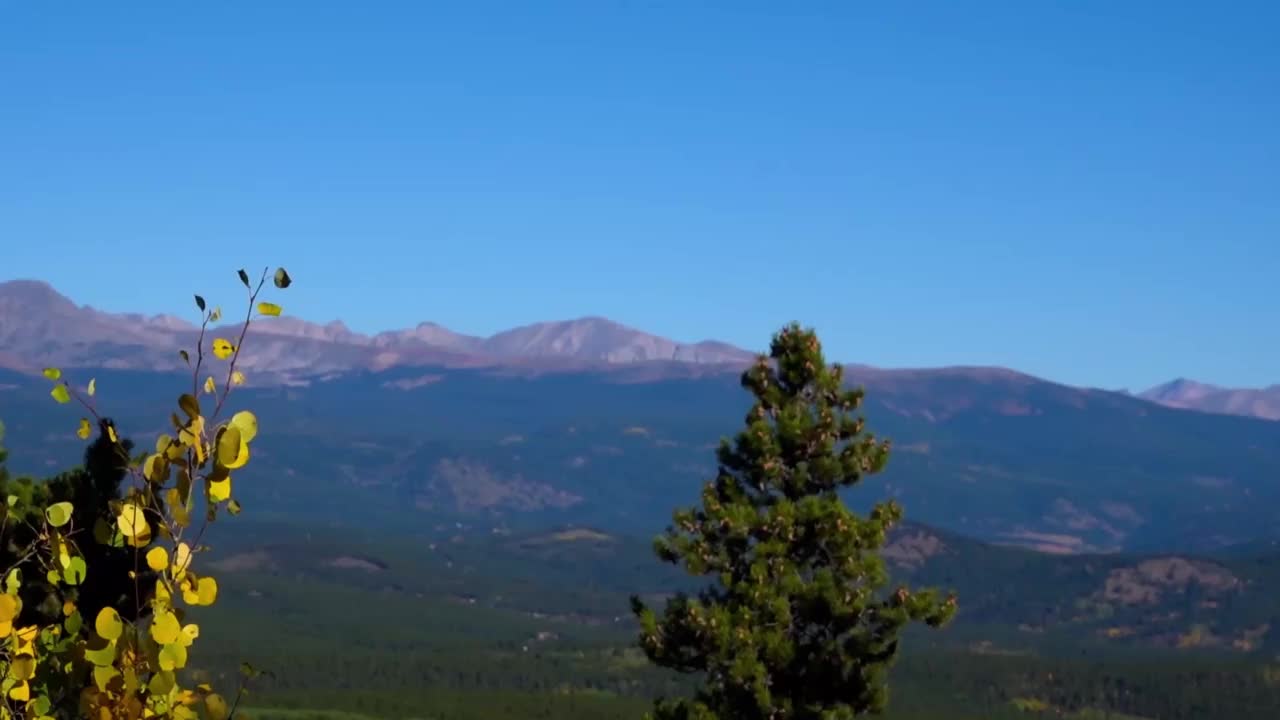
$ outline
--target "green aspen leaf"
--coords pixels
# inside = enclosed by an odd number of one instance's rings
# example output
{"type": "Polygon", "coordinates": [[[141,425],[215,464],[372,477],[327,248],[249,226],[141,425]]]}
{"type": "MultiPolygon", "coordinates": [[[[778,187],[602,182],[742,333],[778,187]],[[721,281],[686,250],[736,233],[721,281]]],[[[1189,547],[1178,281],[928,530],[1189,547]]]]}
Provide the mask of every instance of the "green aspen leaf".
{"type": "Polygon", "coordinates": [[[113,531],[111,527],[104,518],[99,517],[94,521],[93,534],[94,538],[99,544],[106,545],[111,544],[113,531]]]}
{"type": "Polygon", "coordinates": [[[64,626],[68,634],[73,635],[78,634],[83,625],[83,619],[80,613],[77,611],[69,615],[64,622],[64,626]]]}
{"type": "Polygon", "coordinates": [[[180,644],[175,642],[162,647],[159,654],[159,665],[162,670],[171,671],[185,667],[187,660],[187,651],[185,647],[180,644]]]}
{"type": "Polygon", "coordinates": [[[231,356],[236,348],[227,340],[223,338],[215,338],[212,342],[212,351],[215,357],[221,360],[224,360],[231,356]]]}
{"type": "Polygon", "coordinates": [[[58,381],[61,377],[61,371],[57,368],[50,367],[42,369],[43,375],[48,379],[52,381],[58,381]]]}
{"type": "Polygon", "coordinates": [[[117,611],[111,607],[106,607],[100,611],[95,621],[95,630],[100,637],[108,641],[113,641],[118,639],[123,632],[124,626],[122,619],[117,611]]]}
{"type": "Polygon", "coordinates": [[[178,407],[186,414],[188,418],[193,420],[201,414],[199,402],[194,395],[183,393],[178,400],[178,407]]]}
{"type": "Polygon", "coordinates": [[[49,524],[55,528],[62,527],[70,522],[74,508],[71,502],[60,502],[49,506],[45,512],[46,518],[49,524]]]}
{"type": "Polygon", "coordinates": [[[22,575],[21,568],[14,568],[5,576],[5,592],[12,595],[17,594],[22,585],[22,575]]]}
{"type": "Polygon", "coordinates": [[[109,683],[114,679],[121,676],[119,671],[110,666],[98,666],[94,668],[93,675],[95,684],[100,691],[107,692],[109,683]]]}
{"type": "Polygon", "coordinates": [[[282,307],[278,304],[267,302],[259,302],[257,308],[259,313],[264,316],[270,316],[275,317],[281,315],[282,311],[282,307]]]}
{"type": "Polygon", "coordinates": [[[240,411],[233,415],[228,424],[236,428],[240,431],[242,442],[251,443],[258,433],[258,421],[255,415],[249,411],[240,411]]]}
{"type": "Polygon", "coordinates": [[[204,298],[197,294],[194,297],[197,306],[199,310],[203,312],[206,308],[206,304],[204,298]]]}
{"type": "Polygon", "coordinates": [[[69,391],[65,384],[59,384],[52,389],[50,394],[58,403],[63,404],[70,402],[71,398],[69,391]]]}
{"type": "Polygon", "coordinates": [[[19,681],[26,681],[30,679],[34,676],[36,668],[36,660],[34,656],[25,653],[15,656],[10,663],[9,670],[9,674],[15,679],[19,681]]]}
{"type": "Polygon", "coordinates": [[[63,571],[63,579],[69,585],[80,585],[84,580],[87,574],[87,564],[83,557],[79,556],[72,556],[67,566],[63,571]]]}
{"type": "Polygon", "coordinates": [[[79,422],[79,425],[76,434],[82,440],[88,440],[91,435],[92,430],[91,425],[88,419],[82,417],[79,422]]]}
{"type": "Polygon", "coordinates": [[[17,495],[9,495],[7,498],[7,504],[9,508],[15,507],[18,503],[20,499],[17,495]]]}
{"type": "MultiPolygon", "coordinates": [[[[99,667],[112,665],[116,657],[116,644],[112,641],[100,637],[89,640],[84,651],[84,657],[92,664],[99,667]]],[[[107,607],[103,612],[110,610],[115,611],[107,607]]],[[[121,624],[120,631],[124,629],[121,624]]]]}
{"type": "Polygon", "coordinates": [[[238,274],[239,278],[246,288],[250,288],[250,282],[249,277],[247,273],[244,269],[239,269],[238,274]]]}
{"type": "Polygon", "coordinates": [[[159,645],[167,645],[176,641],[181,631],[181,625],[172,611],[164,611],[153,617],[150,628],[150,635],[159,645]]]}
{"type": "Polygon", "coordinates": [[[276,287],[280,289],[288,288],[292,282],[291,278],[287,272],[282,266],[275,272],[273,280],[276,287]]]}
{"type": "Polygon", "coordinates": [[[152,695],[160,697],[167,696],[176,686],[176,679],[172,671],[163,671],[154,674],[149,682],[148,687],[152,695]]]}
{"type": "Polygon", "coordinates": [[[217,322],[221,319],[222,313],[220,307],[215,307],[213,311],[210,313],[209,318],[210,322],[217,322]]]}
{"type": "Polygon", "coordinates": [[[41,695],[36,698],[31,704],[28,709],[30,713],[38,717],[48,715],[51,709],[51,702],[47,696],[41,695]]]}
{"type": "Polygon", "coordinates": [[[189,353],[185,350],[179,350],[179,355],[184,361],[190,367],[190,358],[189,353]]]}
{"type": "Polygon", "coordinates": [[[91,378],[87,386],[86,392],[88,396],[93,397],[96,392],[96,378],[91,378]]]}

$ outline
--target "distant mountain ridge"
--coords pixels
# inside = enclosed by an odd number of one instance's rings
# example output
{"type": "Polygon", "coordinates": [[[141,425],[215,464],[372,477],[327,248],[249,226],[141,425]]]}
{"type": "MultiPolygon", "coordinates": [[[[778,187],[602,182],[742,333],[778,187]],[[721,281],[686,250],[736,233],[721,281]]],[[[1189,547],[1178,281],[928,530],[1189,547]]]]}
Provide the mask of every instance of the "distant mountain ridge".
{"type": "Polygon", "coordinates": [[[1240,415],[1280,421],[1280,384],[1255,389],[1227,388],[1181,378],[1152,388],[1139,394],[1139,397],[1171,407],[1223,414],[1240,415]]]}
{"type": "MultiPolygon", "coordinates": [[[[272,373],[290,376],[442,363],[450,366],[511,365],[537,367],[562,363],[567,366],[618,365],[659,361],[705,365],[740,365],[753,359],[754,353],[717,341],[682,343],[646,333],[594,315],[566,321],[537,323],[503,331],[487,338],[461,334],[429,321],[412,328],[367,335],[351,331],[340,321],[319,324],[293,317],[263,318],[255,321],[256,340],[240,361],[245,370],[269,368],[272,373]]],[[[175,351],[191,345],[198,327],[173,316],[105,313],[88,306],[79,306],[43,281],[17,280],[0,284],[0,366],[24,371],[47,365],[74,366],[96,365],[118,369],[166,370],[184,367],[175,351]]],[[[228,323],[213,334],[227,335],[235,325],[228,323]]]]}
{"type": "MultiPolygon", "coordinates": [[[[370,335],[354,332],[338,319],[324,324],[287,316],[255,320],[255,341],[248,345],[239,363],[254,384],[298,383],[337,373],[386,370],[397,367],[494,367],[525,373],[572,370],[611,370],[619,380],[644,381],[738,371],[755,357],[754,352],[712,339],[684,344],[595,316],[525,325],[484,337],[460,333],[432,322],[370,335]]],[[[109,313],[78,305],[44,281],[23,279],[0,283],[0,367],[31,373],[45,366],[106,368],[130,370],[179,370],[185,367],[176,350],[193,346],[198,326],[177,316],[109,313]]],[[[1280,420],[1280,384],[1261,389],[1228,389],[1179,379],[1133,396],[1173,408],[1280,420]]],[[[963,367],[917,369],[885,369],[849,364],[849,376],[856,381],[924,387],[923,381],[961,375],[1020,386],[1038,379],[1005,368],[963,367]]],[[[235,326],[229,322],[213,332],[228,337],[235,326]]],[[[1005,410],[1017,414],[1017,400],[1010,400],[1005,410]]]]}

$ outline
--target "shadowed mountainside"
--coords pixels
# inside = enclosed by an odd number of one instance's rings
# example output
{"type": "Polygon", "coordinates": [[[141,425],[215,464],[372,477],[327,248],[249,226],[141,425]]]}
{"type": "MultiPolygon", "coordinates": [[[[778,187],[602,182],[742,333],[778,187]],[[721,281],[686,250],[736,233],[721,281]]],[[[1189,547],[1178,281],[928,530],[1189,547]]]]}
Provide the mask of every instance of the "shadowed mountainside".
{"type": "MultiPolygon", "coordinates": [[[[715,472],[714,444],[740,427],[749,402],[734,372],[678,377],[633,377],[651,366],[640,364],[625,369],[530,373],[498,368],[417,367],[337,374],[302,386],[246,388],[232,399],[253,408],[269,431],[255,450],[255,468],[236,476],[236,496],[257,514],[302,515],[358,526],[371,523],[405,527],[459,521],[476,526],[529,528],[561,523],[591,524],[616,532],[647,532],[666,524],[673,506],[692,501],[715,472]]],[[[854,368],[849,372],[869,389],[865,409],[870,429],[895,441],[889,468],[848,495],[858,505],[891,496],[904,502],[911,519],[983,539],[1062,553],[1127,549],[1203,550],[1277,536],[1280,532],[1280,422],[1169,409],[1117,393],[1073,389],[1005,371],[949,370],[889,373],[854,368]]],[[[75,413],[51,402],[44,378],[0,371],[0,415],[8,425],[13,470],[45,474],[76,462],[75,413]]],[[[157,424],[191,380],[181,373],[63,369],[76,385],[96,375],[99,400],[141,446],[166,429],[157,424]]]]}

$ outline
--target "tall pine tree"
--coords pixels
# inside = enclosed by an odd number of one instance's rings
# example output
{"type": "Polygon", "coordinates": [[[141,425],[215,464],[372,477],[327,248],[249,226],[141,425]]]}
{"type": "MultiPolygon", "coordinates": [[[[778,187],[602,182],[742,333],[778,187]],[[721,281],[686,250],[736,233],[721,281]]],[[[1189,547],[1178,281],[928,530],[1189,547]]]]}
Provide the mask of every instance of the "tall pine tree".
{"type": "Polygon", "coordinates": [[[717,478],[703,487],[701,507],[677,510],[673,524],[655,543],[656,554],[665,562],[684,565],[691,574],[712,576],[713,582],[696,596],[676,595],[659,614],[634,597],[631,604],[641,623],[640,645],[650,660],[659,666],[701,675],[701,687],[692,699],[658,700],[653,716],[659,720],[843,720],[883,710],[888,700],[887,671],[898,649],[899,634],[910,621],[938,627],[950,620],[957,608],[954,595],[942,600],[936,590],[888,589],[887,571],[879,553],[890,527],[902,518],[902,509],[893,501],[877,504],[865,518],[850,511],[837,493],[884,469],[890,448],[865,431],[863,418],[854,416],[864,396],[861,390],[845,390],[840,366],[827,366],[816,334],[792,323],[774,336],[769,357],[762,356],[741,378],[756,400],[734,442],[721,441],[717,478]]]}

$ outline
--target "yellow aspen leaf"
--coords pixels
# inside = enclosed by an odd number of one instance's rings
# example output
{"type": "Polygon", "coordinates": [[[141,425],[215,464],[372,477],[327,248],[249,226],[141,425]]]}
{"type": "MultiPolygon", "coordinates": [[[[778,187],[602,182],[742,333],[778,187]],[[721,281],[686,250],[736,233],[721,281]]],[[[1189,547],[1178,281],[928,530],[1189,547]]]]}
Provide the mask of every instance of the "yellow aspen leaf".
{"type": "Polygon", "coordinates": [[[243,372],[237,370],[232,372],[231,377],[231,384],[237,386],[242,385],[246,382],[246,378],[243,372]]]}
{"type": "Polygon", "coordinates": [[[143,533],[134,536],[124,538],[126,544],[135,548],[143,548],[151,542],[152,538],[152,534],[149,525],[143,533]]]}
{"type": "Polygon", "coordinates": [[[82,440],[88,440],[91,434],[91,425],[87,418],[82,417],[79,421],[78,428],[76,434],[82,440]]]}
{"type": "Polygon", "coordinates": [[[50,394],[58,403],[63,404],[70,402],[71,397],[65,384],[59,384],[52,389],[50,394]]]}
{"type": "Polygon", "coordinates": [[[153,617],[150,629],[150,635],[159,645],[167,645],[176,641],[181,633],[181,625],[172,611],[164,611],[153,617]]]}
{"type": "Polygon", "coordinates": [[[217,444],[216,459],[220,465],[228,466],[237,459],[242,441],[240,430],[233,425],[228,425],[217,434],[217,444]]]}
{"type": "Polygon", "coordinates": [[[91,397],[95,396],[96,390],[96,378],[91,378],[87,386],[87,395],[91,397]]]}
{"type": "Polygon", "coordinates": [[[123,632],[124,627],[123,622],[118,612],[113,607],[106,607],[100,611],[95,620],[95,630],[100,637],[108,641],[113,641],[119,638],[123,632]]]}
{"type": "Polygon", "coordinates": [[[173,561],[173,572],[175,579],[181,579],[190,568],[192,558],[191,547],[185,542],[181,542],[176,546],[173,561]]]}
{"type": "Polygon", "coordinates": [[[221,318],[222,315],[220,307],[216,307],[209,316],[210,322],[218,322],[221,318]]]}
{"type": "Polygon", "coordinates": [[[183,601],[189,605],[200,605],[200,600],[199,595],[193,584],[191,577],[187,575],[180,584],[183,596],[183,601]]]}
{"type": "Polygon", "coordinates": [[[26,650],[30,650],[33,643],[39,632],[40,628],[34,625],[17,629],[16,635],[18,642],[20,653],[26,650]]]}
{"type": "Polygon", "coordinates": [[[45,511],[46,519],[51,526],[57,528],[62,527],[69,523],[74,509],[72,503],[63,501],[50,505],[45,511]]]}
{"type": "Polygon", "coordinates": [[[144,533],[149,533],[149,527],[145,518],[144,510],[135,503],[129,502],[124,504],[117,519],[117,524],[122,534],[127,538],[135,537],[144,533]]]}
{"type": "Polygon", "coordinates": [[[258,433],[258,421],[254,413],[247,411],[241,411],[234,414],[230,420],[229,425],[237,428],[240,432],[242,440],[246,443],[251,443],[258,433]]]}
{"type": "Polygon", "coordinates": [[[215,357],[219,359],[226,359],[234,353],[235,347],[227,340],[223,338],[215,338],[212,344],[212,351],[215,357]]]}
{"type": "Polygon", "coordinates": [[[26,681],[22,681],[14,686],[8,693],[9,697],[15,701],[24,702],[28,701],[30,698],[30,686],[26,681]]]}
{"type": "Polygon", "coordinates": [[[13,595],[5,594],[0,594],[0,622],[7,623],[11,623],[17,616],[21,609],[21,602],[19,598],[13,595]]]}
{"type": "Polygon", "coordinates": [[[119,444],[119,439],[115,429],[113,425],[109,424],[106,427],[107,432],[110,442],[114,444],[119,444]]]}
{"type": "Polygon", "coordinates": [[[199,579],[197,591],[200,605],[211,605],[215,603],[218,590],[217,581],[211,577],[203,577],[199,579]]]}
{"type": "Polygon", "coordinates": [[[216,503],[228,500],[231,496],[231,478],[228,476],[220,480],[211,481],[209,485],[209,497],[211,501],[216,503]]]}
{"type": "Polygon", "coordinates": [[[216,383],[215,379],[211,376],[209,376],[204,383],[203,388],[205,393],[212,394],[216,392],[216,383]]]}
{"type": "Polygon", "coordinates": [[[260,302],[257,307],[260,314],[266,316],[278,316],[281,314],[282,310],[281,306],[277,304],[268,302],[260,302]]]}
{"type": "Polygon", "coordinates": [[[194,624],[188,624],[182,628],[182,636],[178,639],[181,643],[188,647],[193,644],[195,640],[199,638],[200,632],[199,627],[194,624]]]}
{"type": "Polygon", "coordinates": [[[205,705],[209,720],[227,720],[229,711],[227,703],[220,695],[213,693],[205,697],[205,705]]]}
{"type": "Polygon", "coordinates": [[[13,629],[11,621],[0,622],[0,639],[7,638],[12,634],[13,629]]]}
{"type": "Polygon", "coordinates": [[[64,616],[69,616],[76,611],[76,606],[74,602],[68,600],[63,603],[62,612],[64,616]]]}
{"type": "Polygon", "coordinates": [[[48,379],[52,381],[58,381],[61,377],[61,371],[57,368],[50,367],[42,369],[43,375],[48,379]]]}
{"type": "Polygon", "coordinates": [[[148,456],[144,462],[143,471],[144,476],[151,482],[162,483],[168,479],[169,471],[169,466],[167,460],[158,454],[148,456]]]}
{"type": "Polygon", "coordinates": [[[249,460],[249,447],[239,428],[234,425],[229,425],[218,435],[217,448],[217,460],[219,464],[228,469],[236,469],[244,466],[249,460]]]}
{"type": "Polygon", "coordinates": [[[154,571],[158,572],[162,572],[168,567],[169,561],[168,551],[163,547],[158,546],[151,549],[146,555],[146,560],[149,568],[154,571]]]}
{"type": "Polygon", "coordinates": [[[171,602],[171,595],[167,583],[161,579],[157,579],[154,598],[157,604],[163,607],[167,607],[171,602]]]}

